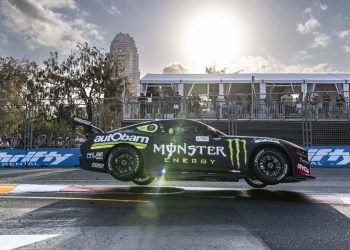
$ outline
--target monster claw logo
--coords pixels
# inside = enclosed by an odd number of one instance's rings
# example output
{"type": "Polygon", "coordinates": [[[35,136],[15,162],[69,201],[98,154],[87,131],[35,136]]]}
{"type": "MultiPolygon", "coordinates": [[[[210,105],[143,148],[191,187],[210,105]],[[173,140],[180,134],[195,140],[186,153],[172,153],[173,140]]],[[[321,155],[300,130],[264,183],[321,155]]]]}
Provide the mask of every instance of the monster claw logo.
{"type": "Polygon", "coordinates": [[[235,143],[236,157],[236,159],[237,167],[240,168],[240,152],[241,152],[240,148],[242,144],[244,155],[244,162],[246,165],[247,161],[247,155],[246,144],[248,143],[245,141],[247,140],[235,138],[237,139],[227,139],[227,140],[229,144],[230,157],[232,165],[232,166],[236,165],[234,163],[234,157],[233,142],[235,143]]]}

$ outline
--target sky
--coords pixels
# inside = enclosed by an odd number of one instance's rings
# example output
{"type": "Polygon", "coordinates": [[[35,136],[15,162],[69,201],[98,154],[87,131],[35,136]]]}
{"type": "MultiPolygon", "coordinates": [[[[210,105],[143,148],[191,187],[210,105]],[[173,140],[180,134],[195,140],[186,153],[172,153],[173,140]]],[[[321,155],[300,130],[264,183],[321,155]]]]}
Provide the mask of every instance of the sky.
{"type": "Polygon", "coordinates": [[[10,56],[34,60],[40,63],[49,56],[50,51],[58,51],[61,59],[68,55],[77,43],[85,41],[108,52],[114,36],[119,32],[128,33],[134,38],[139,52],[141,76],[150,73],[162,73],[164,69],[168,72],[204,73],[206,66],[215,64],[217,69],[226,68],[226,73],[243,72],[318,72],[350,72],[350,0],[324,0],[320,1],[298,0],[88,0],[0,0],[0,56],[10,56]]]}

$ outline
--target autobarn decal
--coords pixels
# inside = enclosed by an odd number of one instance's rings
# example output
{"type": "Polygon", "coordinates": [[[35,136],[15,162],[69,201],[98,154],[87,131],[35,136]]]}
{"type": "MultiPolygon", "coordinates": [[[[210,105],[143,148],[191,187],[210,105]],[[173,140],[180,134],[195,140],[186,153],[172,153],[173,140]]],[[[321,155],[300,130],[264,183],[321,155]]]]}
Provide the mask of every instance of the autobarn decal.
{"type": "Polygon", "coordinates": [[[119,133],[113,133],[115,134],[111,134],[103,136],[96,136],[96,138],[94,140],[95,143],[104,142],[127,141],[132,142],[136,142],[143,143],[147,144],[149,140],[149,137],[144,136],[130,135],[119,133]]]}
{"type": "Polygon", "coordinates": [[[241,139],[238,138],[234,139],[227,139],[229,146],[230,158],[232,166],[235,166],[235,163],[239,169],[240,167],[241,161],[240,159],[241,155],[241,151],[243,154],[243,158],[245,165],[247,162],[247,142],[245,139],[241,139]],[[235,147],[235,151],[234,149],[235,147]],[[242,151],[241,149],[242,147],[242,151]]]}
{"type": "Polygon", "coordinates": [[[118,144],[124,143],[129,144],[134,146],[138,149],[145,149],[147,146],[148,141],[149,143],[149,137],[146,136],[130,135],[123,133],[121,133],[117,132],[119,133],[107,134],[109,135],[96,136],[94,140],[94,144],[92,144],[91,149],[100,149],[111,148],[118,144]]]}

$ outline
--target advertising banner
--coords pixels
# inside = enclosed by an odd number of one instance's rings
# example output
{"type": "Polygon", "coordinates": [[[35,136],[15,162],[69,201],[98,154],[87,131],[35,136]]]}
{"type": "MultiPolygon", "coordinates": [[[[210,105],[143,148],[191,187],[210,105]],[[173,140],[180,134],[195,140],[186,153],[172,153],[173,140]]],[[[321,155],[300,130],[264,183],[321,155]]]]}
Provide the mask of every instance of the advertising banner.
{"type": "MultiPolygon", "coordinates": [[[[0,168],[5,167],[38,167],[42,166],[51,167],[71,167],[79,165],[79,159],[80,149],[34,149],[32,150],[0,150],[0,168]]],[[[350,146],[320,146],[316,147],[308,147],[309,157],[309,161],[311,162],[311,166],[315,168],[327,168],[331,167],[338,168],[350,168],[350,146]]]]}
{"type": "Polygon", "coordinates": [[[52,167],[71,167],[79,165],[79,159],[80,149],[38,149],[36,150],[0,150],[0,167],[37,167],[41,166],[52,167]]]}
{"type": "Polygon", "coordinates": [[[323,167],[327,168],[331,167],[338,168],[349,168],[350,166],[350,146],[319,146],[315,147],[309,147],[308,150],[308,157],[312,167],[317,167],[321,168],[323,167]]]}

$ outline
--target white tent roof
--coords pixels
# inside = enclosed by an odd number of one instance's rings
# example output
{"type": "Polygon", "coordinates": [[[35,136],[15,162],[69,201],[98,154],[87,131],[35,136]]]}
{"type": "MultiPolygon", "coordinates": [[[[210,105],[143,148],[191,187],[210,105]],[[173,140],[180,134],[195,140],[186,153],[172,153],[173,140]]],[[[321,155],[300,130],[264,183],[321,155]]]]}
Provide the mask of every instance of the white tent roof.
{"type": "Polygon", "coordinates": [[[295,84],[299,84],[304,82],[309,83],[330,84],[350,82],[350,74],[313,74],[291,73],[246,73],[242,74],[147,74],[140,80],[141,84],[158,85],[166,85],[182,83],[195,84],[201,84],[236,83],[251,83],[252,77],[255,76],[255,82],[258,83],[262,82],[274,84],[295,84]]]}

